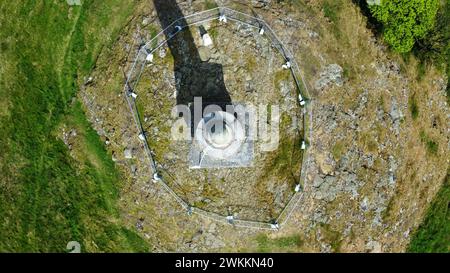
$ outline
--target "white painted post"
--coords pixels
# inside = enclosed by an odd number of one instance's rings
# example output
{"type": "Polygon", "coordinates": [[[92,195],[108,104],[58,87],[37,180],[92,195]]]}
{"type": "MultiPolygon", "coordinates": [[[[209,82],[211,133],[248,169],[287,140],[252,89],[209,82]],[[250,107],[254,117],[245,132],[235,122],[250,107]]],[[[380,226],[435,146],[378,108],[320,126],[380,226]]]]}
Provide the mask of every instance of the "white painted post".
{"type": "Polygon", "coordinates": [[[153,178],[153,182],[156,183],[160,182],[161,180],[161,178],[160,178],[158,173],[154,173],[153,178]]]}
{"type": "Polygon", "coordinates": [[[303,98],[301,94],[300,93],[298,97],[300,105],[303,106],[306,104],[306,103],[303,98]]]}
{"type": "Polygon", "coordinates": [[[291,68],[291,64],[288,60],[282,67],[284,68],[282,69],[290,69],[291,68]]]}
{"type": "Polygon", "coordinates": [[[205,33],[202,37],[203,41],[203,45],[206,46],[210,46],[214,43],[213,42],[209,34],[207,33],[205,33]]]}
{"type": "Polygon", "coordinates": [[[154,58],[153,54],[151,53],[149,54],[147,54],[146,61],[148,62],[152,62],[154,58]]]}
{"type": "Polygon", "coordinates": [[[220,15],[219,17],[219,21],[225,23],[227,23],[227,19],[226,15],[220,15]]]}
{"type": "Polygon", "coordinates": [[[306,142],[304,141],[302,141],[301,148],[303,150],[307,149],[306,148],[306,142]]]}

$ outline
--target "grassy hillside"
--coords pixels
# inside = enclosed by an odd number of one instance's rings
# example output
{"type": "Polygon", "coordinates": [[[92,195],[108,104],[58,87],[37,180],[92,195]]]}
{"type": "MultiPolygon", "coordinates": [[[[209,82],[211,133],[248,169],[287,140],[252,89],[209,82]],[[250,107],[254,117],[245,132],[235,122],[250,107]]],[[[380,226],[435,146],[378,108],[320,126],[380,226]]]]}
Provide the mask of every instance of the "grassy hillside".
{"type": "Polygon", "coordinates": [[[414,235],[408,250],[410,252],[437,252],[450,253],[450,175],[450,171],[441,189],[433,201],[429,209],[428,210],[426,218],[414,235]]]}
{"type": "Polygon", "coordinates": [[[113,41],[133,9],[136,1],[126,0],[86,1],[80,6],[69,6],[66,1],[22,1],[18,2],[4,1],[0,2],[0,46],[1,50],[0,89],[0,209],[0,251],[51,252],[64,252],[67,242],[74,240],[82,243],[82,251],[147,251],[148,247],[139,236],[121,225],[115,205],[120,177],[97,135],[90,126],[78,102],[72,100],[80,83],[93,67],[96,57],[102,49],[113,41]],[[75,160],[64,143],[57,135],[57,129],[62,123],[77,129],[83,144],[80,154],[84,155],[75,160]]]}
{"type": "MultiPolygon", "coordinates": [[[[413,252],[450,252],[450,211],[449,213],[450,187],[449,176],[447,175],[446,180],[439,192],[435,197],[431,205],[423,222],[418,229],[413,235],[411,241],[408,251],[413,252]]],[[[426,69],[432,65],[441,69],[443,73],[447,74],[447,78],[450,78],[450,0],[439,0],[439,7],[434,25],[424,38],[417,40],[412,51],[404,55],[413,54],[420,60],[418,71],[418,79],[422,79],[426,69]]],[[[382,32],[382,24],[372,17],[369,11],[365,0],[353,0],[353,2],[359,5],[366,16],[368,16],[369,24],[375,32],[382,32]]],[[[435,153],[437,149],[436,143],[428,139],[425,135],[423,138],[430,152],[435,153]]],[[[412,99],[411,108],[413,118],[416,119],[419,114],[417,106],[412,99]]],[[[448,81],[446,90],[447,96],[447,102],[450,102],[450,81],[448,81]]]]}
{"type": "MultiPolygon", "coordinates": [[[[434,199],[423,222],[417,231],[413,235],[408,251],[413,252],[443,252],[450,253],[450,177],[448,173],[442,187],[434,199]]],[[[424,40],[420,41],[415,47],[414,52],[421,61],[420,65],[425,69],[428,65],[434,65],[441,68],[447,74],[447,78],[450,79],[450,0],[440,0],[441,6],[438,12],[435,27],[424,40]]],[[[450,81],[448,81],[446,90],[447,98],[447,102],[450,103],[450,81]]]]}

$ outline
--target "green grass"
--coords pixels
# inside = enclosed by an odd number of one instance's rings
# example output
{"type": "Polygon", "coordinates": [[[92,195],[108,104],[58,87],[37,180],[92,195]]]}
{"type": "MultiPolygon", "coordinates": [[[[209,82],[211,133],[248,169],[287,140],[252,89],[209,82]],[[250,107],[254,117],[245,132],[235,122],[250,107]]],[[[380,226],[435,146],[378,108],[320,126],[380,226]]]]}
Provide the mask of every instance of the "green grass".
{"type": "Polygon", "coordinates": [[[412,96],[409,101],[409,108],[411,113],[411,117],[415,120],[419,117],[419,108],[417,104],[417,100],[416,100],[415,96],[412,96]]]}
{"type": "Polygon", "coordinates": [[[424,143],[427,149],[427,152],[432,155],[436,155],[438,152],[438,143],[436,142],[432,139],[423,131],[421,131],[420,134],[421,141],[424,143]]]}
{"type": "Polygon", "coordinates": [[[394,198],[391,197],[389,200],[387,205],[385,209],[382,213],[382,220],[385,221],[391,217],[392,212],[394,204],[394,198]]]}
{"type": "Polygon", "coordinates": [[[342,240],[342,234],[338,231],[332,229],[330,225],[326,224],[321,224],[321,231],[325,241],[329,243],[333,252],[336,253],[340,252],[341,248],[342,240]]]}
{"type": "Polygon", "coordinates": [[[337,141],[334,145],[332,149],[332,154],[335,160],[338,161],[339,161],[344,153],[346,147],[344,145],[346,144],[342,141],[337,141]]]}
{"type": "MultiPolygon", "coordinates": [[[[289,70],[280,70],[276,72],[275,71],[274,80],[274,85],[278,88],[281,82],[286,81],[290,81],[291,79],[291,75],[289,70]]],[[[256,68],[256,64],[253,59],[251,62],[250,60],[247,62],[251,64],[251,69],[252,69],[256,68]]]]}
{"type": "Polygon", "coordinates": [[[0,252],[18,251],[23,252],[64,252],[67,242],[75,240],[81,242],[83,251],[140,251],[148,248],[142,239],[120,224],[116,204],[120,178],[100,139],[87,121],[79,103],[71,104],[80,83],[93,67],[98,54],[104,46],[109,46],[132,11],[133,1],[108,0],[104,1],[83,1],[83,5],[70,8],[65,1],[40,1],[4,2],[0,3],[0,36],[2,51],[0,57],[5,69],[0,70],[0,95],[8,104],[7,114],[0,116],[0,181],[0,239],[0,252]],[[71,157],[66,146],[56,135],[58,126],[63,123],[80,129],[83,146],[81,150],[82,157],[77,160],[71,157]]]}
{"type": "Polygon", "coordinates": [[[213,41],[215,41],[219,35],[219,31],[217,26],[212,26],[214,27],[211,27],[208,31],[213,41]]]}
{"type": "MultiPolygon", "coordinates": [[[[300,168],[303,154],[301,148],[301,139],[299,134],[295,134],[295,136],[287,136],[283,133],[280,133],[280,140],[277,150],[270,152],[270,159],[266,165],[264,172],[261,178],[262,180],[266,179],[271,175],[276,174],[277,177],[284,178],[294,185],[298,182],[298,172],[300,168]]],[[[288,128],[292,122],[291,117],[285,113],[281,114],[280,128],[280,132],[288,128]]]]}
{"type": "Polygon", "coordinates": [[[332,24],[333,33],[337,39],[340,39],[342,34],[339,28],[339,16],[341,8],[342,5],[341,0],[325,0],[322,6],[322,10],[324,15],[332,24]]]}
{"type": "Polygon", "coordinates": [[[338,15],[340,7],[340,5],[339,1],[325,1],[323,4],[323,10],[324,16],[330,20],[331,22],[335,24],[338,23],[338,19],[339,19],[338,15]]]}
{"type": "Polygon", "coordinates": [[[256,237],[257,247],[257,252],[271,252],[275,251],[280,252],[291,252],[296,251],[303,246],[303,241],[299,235],[295,235],[271,239],[265,234],[261,234],[256,237]]]}
{"type": "Polygon", "coordinates": [[[207,10],[217,8],[218,6],[214,0],[205,0],[205,9],[207,10]]]}
{"type": "Polygon", "coordinates": [[[427,69],[427,65],[423,62],[419,62],[417,66],[417,81],[422,81],[424,78],[426,74],[427,69]]]}
{"type": "MultiPolygon", "coordinates": [[[[151,38],[149,39],[153,39],[158,35],[159,31],[152,25],[151,24],[148,28],[150,35],[151,38]]],[[[152,48],[156,48],[158,44],[158,40],[156,39],[152,42],[151,47],[152,48]]]]}
{"type": "Polygon", "coordinates": [[[438,150],[438,143],[432,140],[427,140],[426,144],[427,146],[427,150],[432,154],[437,154],[438,150]]]}
{"type": "Polygon", "coordinates": [[[449,169],[443,185],[431,204],[427,212],[425,219],[418,229],[413,235],[408,250],[410,252],[417,252],[421,253],[426,252],[436,253],[437,252],[450,253],[450,169],[449,169]]]}

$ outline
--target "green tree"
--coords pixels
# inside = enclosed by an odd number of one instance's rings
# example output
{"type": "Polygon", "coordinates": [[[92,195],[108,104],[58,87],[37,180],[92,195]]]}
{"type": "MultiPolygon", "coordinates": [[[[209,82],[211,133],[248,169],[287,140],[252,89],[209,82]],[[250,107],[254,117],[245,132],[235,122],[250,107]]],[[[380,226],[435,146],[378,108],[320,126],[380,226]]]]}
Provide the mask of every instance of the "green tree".
{"type": "MultiPolygon", "coordinates": [[[[433,63],[439,66],[447,62],[447,69],[450,69],[450,4],[450,0],[445,0],[447,1],[442,1],[442,6],[438,12],[436,19],[436,24],[433,30],[430,31],[424,39],[417,41],[417,46],[415,49],[417,54],[421,60],[427,63],[433,63]]],[[[449,79],[450,77],[450,70],[448,70],[449,79]]]]}
{"type": "Polygon", "coordinates": [[[383,24],[383,32],[386,42],[396,51],[400,53],[405,53],[411,51],[416,41],[424,38],[430,30],[432,30],[434,26],[437,12],[439,7],[439,0],[383,0],[378,4],[370,2],[370,9],[373,16],[383,24]]]}

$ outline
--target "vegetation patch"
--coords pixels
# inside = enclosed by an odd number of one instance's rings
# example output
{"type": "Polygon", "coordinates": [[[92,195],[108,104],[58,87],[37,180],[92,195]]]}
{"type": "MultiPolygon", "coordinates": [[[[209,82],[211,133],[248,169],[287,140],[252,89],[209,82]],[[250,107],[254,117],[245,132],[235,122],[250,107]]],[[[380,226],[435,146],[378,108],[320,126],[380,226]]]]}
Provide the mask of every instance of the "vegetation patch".
{"type": "Polygon", "coordinates": [[[336,161],[339,161],[344,153],[345,149],[345,143],[342,141],[337,141],[333,147],[332,150],[332,154],[333,156],[336,161]]]}
{"type": "Polygon", "coordinates": [[[400,53],[406,53],[411,51],[416,41],[425,37],[429,31],[433,29],[435,22],[437,13],[439,6],[439,0],[397,0],[393,1],[382,1],[380,5],[374,4],[370,6],[370,10],[376,19],[383,24],[383,34],[386,41],[394,50],[400,53]]]}
{"type": "Polygon", "coordinates": [[[205,9],[208,9],[206,10],[217,8],[218,6],[215,1],[211,0],[205,0],[205,9]]]}
{"type": "Polygon", "coordinates": [[[332,251],[336,253],[340,252],[342,241],[342,234],[339,232],[332,229],[330,225],[326,224],[322,224],[320,229],[325,240],[326,241],[330,244],[331,248],[332,251]]]}
{"type": "Polygon", "coordinates": [[[415,120],[419,117],[419,108],[414,94],[409,100],[409,106],[411,114],[411,118],[412,117],[414,121],[415,120]]]}
{"type": "Polygon", "coordinates": [[[426,145],[427,151],[428,153],[432,155],[436,155],[438,152],[438,143],[436,142],[432,139],[423,131],[421,131],[420,134],[420,138],[422,142],[426,145]]]}
{"type": "Polygon", "coordinates": [[[82,6],[70,6],[64,1],[14,3],[5,1],[0,4],[0,40],[9,42],[2,46],[2,60],[17,67],[14,74],[1,74],[1,90],[9,90],[4,94],[10,103],[10,116],[1,117],[0,123],[1,179],[9,183],[0,190],[0,252],[65,252],[68,241],[79,241],[83,251],[139,251],[148,246],[137,234],[123,226],[118,220],[119,214],[116,204],[120,177],[100,139],[87,121],[79,103],[71,103],[83,78],[89,74],[101,49],[112,42],[126,21],[134,6],[133,1],[107,0],[101,2],[84,0],[82,6]],[[71,124],[80,134],[80,157],[76,160],[71,156],[67,147],[55,134],[61,124],[71,124]]]}
{"type": "Polygon", "coordinates": [[[423,222],[412,236],[408,251],[420,253],[427,252],[434,252],[450,253],[450,169],[449,169],[443,185],[431,204],[426,214],[425,220],[423,222]]]}
{"type": "Polygon", "coordinates": [[[272,239],[265,234],[261,234],[256,237],[257,247],[257,252],[298,252],[303,245],[303,241],[300,235],[294,235],[283,237],[276,238],[272,239]]]}
{"type": "MultiPolygon", "coordinates": [[[[414,49],[414,53],[419,57],[423,66],[426,67],[432,64],[446,71],[447,78],[450,79],[450,0],[440,0],[441,6],[436,17],[436,23],[434,29],[430,31],[426,37],[418,41],[414,49]]],[[[446,91],[447,101],[450,105],[450,81],[448,81],[446,91]]]]}
{"type": "Polygon", "coordinates": [[[342,4],[341,0],[327,0],[323,2],[323,8],[322,8],[324,16],[332,23],[333,27],[333,34],[337,37],[335,38],[340,38],[341,34],[341,32],[339,28],[339,15],[342,4]]]}
{"type": "MultiPolygon", "coordinates": [[[[296,176],[300,170],[302,157],[301,143],[301,139],[299,134],[295,134],[295,136],[290,136],[280,133],[280,142],[277,150],[269,154],[269,160],[267,160],[268,164],[266,165],[264,174],[261,179],[267,179],[268,176],[273,175],[277,177],[290,180],[292,183],[290,184],[295,184],[299,178],[296,176]]],[[[283,132],[286,128],[292,124],[292,120],[290,116],[286,114],[282,114],[281,119],[280,128],[280,132],[283,132]]]]}

